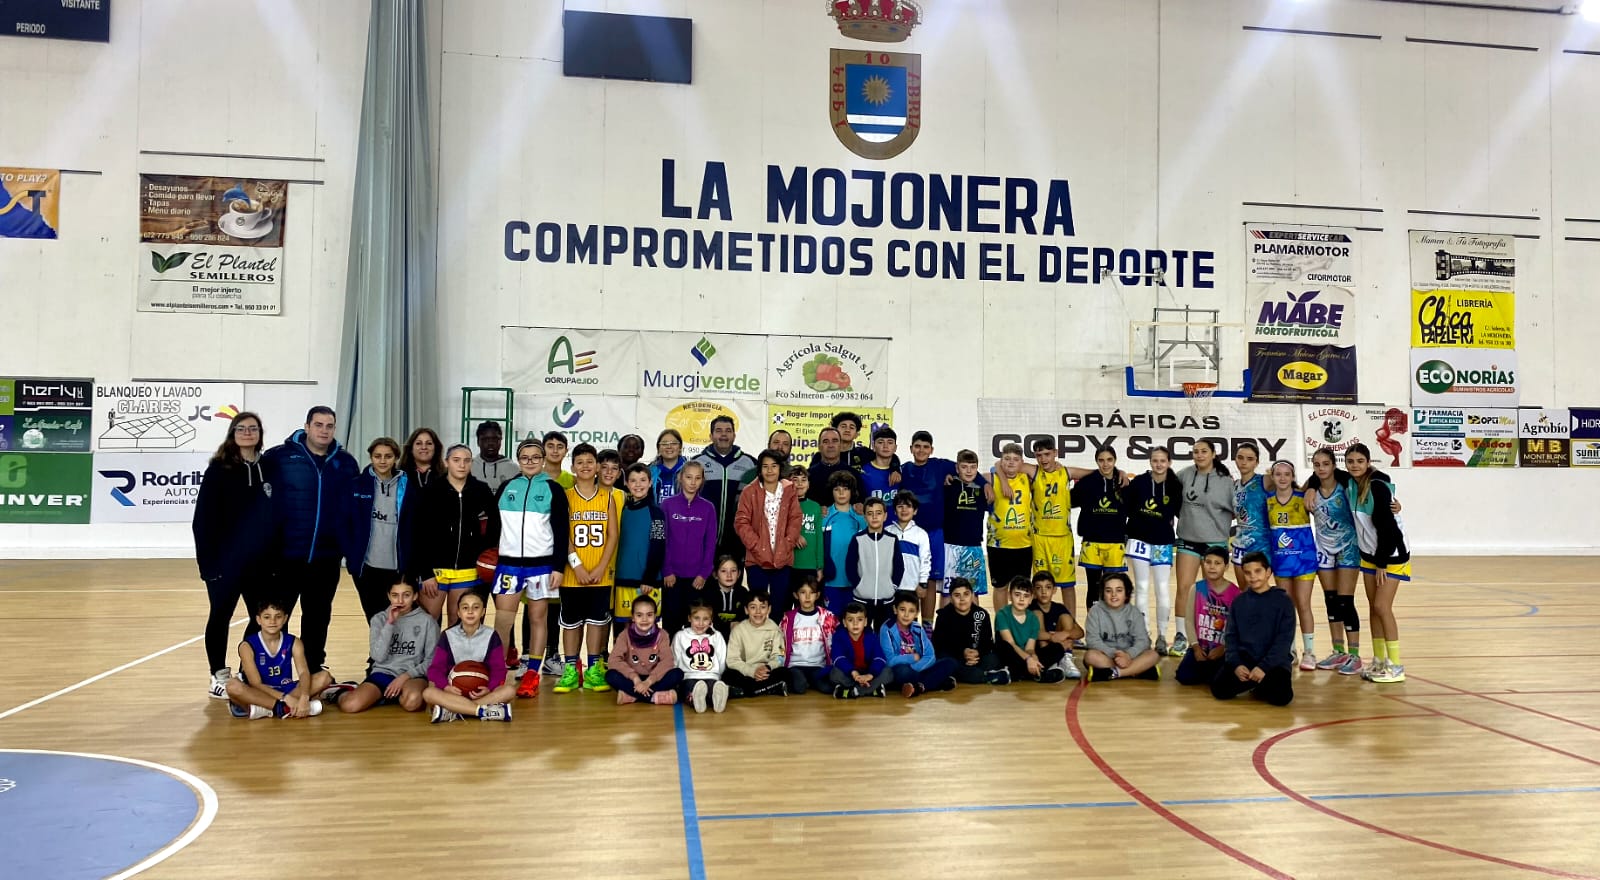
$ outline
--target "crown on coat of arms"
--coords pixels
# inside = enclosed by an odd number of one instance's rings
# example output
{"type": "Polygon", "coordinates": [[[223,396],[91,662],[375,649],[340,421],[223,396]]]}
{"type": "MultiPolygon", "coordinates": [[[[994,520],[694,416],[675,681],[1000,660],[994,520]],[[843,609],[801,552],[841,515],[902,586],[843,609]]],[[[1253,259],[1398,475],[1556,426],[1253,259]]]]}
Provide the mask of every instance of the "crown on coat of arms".
{"type": "Polygon", "coordinates": [[[922,19],[921,8],[911,0],[828,0],[828,11],[844,36],[873,42],[902,42],[922,19]]]}

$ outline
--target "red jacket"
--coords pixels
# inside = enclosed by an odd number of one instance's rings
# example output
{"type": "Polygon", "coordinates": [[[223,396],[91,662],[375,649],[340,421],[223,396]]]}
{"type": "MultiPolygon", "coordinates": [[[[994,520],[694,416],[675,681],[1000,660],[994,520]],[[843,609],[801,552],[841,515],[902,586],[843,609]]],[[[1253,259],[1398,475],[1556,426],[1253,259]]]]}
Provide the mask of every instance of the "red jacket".
{"type": "Polygon", "coordinates": [[[780,481],[783,495],[780,502],[775,544],[769,544],[765,502],[766,490],[758,479],[741,490],[734,522],[736,533],[746,548],[745,565],[769,569],[787,568],[793,565],[794,550],[801,535],[802,516],[799,504],[800,496],[789,481],[780,481]]]}

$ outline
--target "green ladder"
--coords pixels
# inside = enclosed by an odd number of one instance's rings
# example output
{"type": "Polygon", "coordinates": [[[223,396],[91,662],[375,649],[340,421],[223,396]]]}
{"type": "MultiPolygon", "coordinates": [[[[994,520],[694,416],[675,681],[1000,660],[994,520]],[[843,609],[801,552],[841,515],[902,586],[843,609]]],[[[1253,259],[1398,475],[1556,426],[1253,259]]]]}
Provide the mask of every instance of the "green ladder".
{"type": "Polygon", "coordinates": [[[514,424],[514,390],[508,387],[462,386],[461,429],[460,427],[461,444],[471,444],[475,438],[475,423],[487,421],[499,423],[502,427],[503,436],[514,445],[515,441],[514,424]],[[473,394],[486,395],[499,394],[503,405],[498,411],[504,415],[483,415],[475,412],[473,404],[473,394]]]}

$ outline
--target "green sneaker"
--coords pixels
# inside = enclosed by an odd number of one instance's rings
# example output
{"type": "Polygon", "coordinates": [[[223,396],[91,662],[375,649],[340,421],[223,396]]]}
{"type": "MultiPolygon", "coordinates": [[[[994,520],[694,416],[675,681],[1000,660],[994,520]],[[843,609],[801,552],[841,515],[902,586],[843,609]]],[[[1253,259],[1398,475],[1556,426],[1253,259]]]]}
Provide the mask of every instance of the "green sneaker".
{"type": "Polygon", "coordinates": [[[608,692],[613,689],[605,682],[606,665],[603,660],[596,660],[584,670],[582,686],[584,690],[600,693],[608,692]]]}
{"type": "Polygon", "coordinates": [[[570,693],[578,689],[580,685],[579,680],[580,672],[577,664],[567,664],[553,690],[558,694],[570,693]]]}

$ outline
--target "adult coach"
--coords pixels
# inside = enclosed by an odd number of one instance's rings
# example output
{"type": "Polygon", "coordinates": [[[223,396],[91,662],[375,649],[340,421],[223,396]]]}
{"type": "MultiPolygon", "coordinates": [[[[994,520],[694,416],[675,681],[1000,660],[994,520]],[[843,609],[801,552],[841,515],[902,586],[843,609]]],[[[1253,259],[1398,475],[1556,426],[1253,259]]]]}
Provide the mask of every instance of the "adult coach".
{"type": "Polygon", "coordinates": [[[757,463],[753,457],[741,451],[735,443],[735,427],[731,417],[720,415],[713,418],[710,428],[712,443],[691,460],[703,466],[706,480],[700,494],[711,502],[716,510],[717,536],[716,556],[729,555],[740,561],[745,558],[746,550],[733,525],[741,490],[756,479],[758,472],[757,463]]]}
{"type": "Polygon", "coordinates": [[[818,452],[814,454],[808,466],[809,484],[808,498],[814,501],[825,510],[834,503],[829,481],[835,472],[852,470],[851,462],[842,452],[842,442],[840,433],[837,428],[829,427],[821,430],[818,436],[818,452]]]}
{"type": "Polygon", "coordinates": [[[325,666],[327,637],[333,599],[339,582],[341,553],[337,532],[342,503],[358,473],[357,462],[335,440],[336,415],[330,407],[316,406],[308,410],[305,426],[263,455],[265,472],[272,487],[273,510],[280,555],[276,575],[276,587],[291,613],[296,602],[301,603],[301,633],[308,664],[314,671],[325,666]]]}

